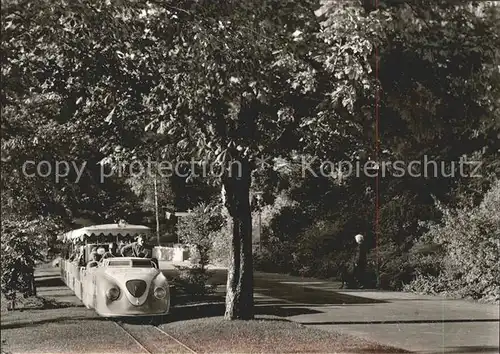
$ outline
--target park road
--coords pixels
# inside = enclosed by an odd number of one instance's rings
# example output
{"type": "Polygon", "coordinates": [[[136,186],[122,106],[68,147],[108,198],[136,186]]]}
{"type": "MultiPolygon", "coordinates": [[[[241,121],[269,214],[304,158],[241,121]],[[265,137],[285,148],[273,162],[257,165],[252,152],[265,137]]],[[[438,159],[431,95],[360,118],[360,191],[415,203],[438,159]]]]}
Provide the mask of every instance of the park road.
{"type": "MultiPolygon", "coordinates": [[[[339,283],[315,279],[256,272],[255,277],[256,308],[258,313],[270,314],[322,330],[346,333],[380,343],[416,352],[429,353],[499,353],[499,306],[467,301],[397,292],[358,290],[339,290],[339,283]]],[[[1,315],[2,337],[6,342],[1,346],[12,353],[87,353],[91,352],[122,353],[139,353],[151,351],[159,340],[166,340],[175,351],[189,352],[189,348],[185,348],[156,329],[157,325],[148,323],[124,325],[98,317],[94,311],[86,309],[64,284],[58,279],[58,268],[52,268],[37,272],[40,296],[68,304],[69,307],[43,310],[18,311],[1,315]]],[[[215,273],[212,281],[221,285],[225,284],[226,273],[224,269],[213,269],[215,273]]],[[[172,265],[160,264],[167,275],[176,271],[172,265]]]]}

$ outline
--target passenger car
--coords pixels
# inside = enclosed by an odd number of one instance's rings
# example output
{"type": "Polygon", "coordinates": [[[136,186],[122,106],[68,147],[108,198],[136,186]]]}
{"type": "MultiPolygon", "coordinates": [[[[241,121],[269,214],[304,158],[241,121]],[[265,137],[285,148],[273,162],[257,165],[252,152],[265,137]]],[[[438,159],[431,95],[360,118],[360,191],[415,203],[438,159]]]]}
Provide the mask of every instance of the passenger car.
{"type": "Polygon", "coordinates": [[[114,257],[103,259],[99,262],[89,261],[91,250],[97,247],[107,249],[109,242],[130,241],[139,234],[143,236],[151,230],[147,227],[140,225],[129,225],[125,223],[90,226],[68,232],[59,238],[70,247],[64,259],[59,262],[62,280],[88,308],[93,308],[100,316],[107,317],[164,315],[170,312],[170,294],[168,281],[159,269],[157,260],[149,258],[123,257],[114,257]]]}

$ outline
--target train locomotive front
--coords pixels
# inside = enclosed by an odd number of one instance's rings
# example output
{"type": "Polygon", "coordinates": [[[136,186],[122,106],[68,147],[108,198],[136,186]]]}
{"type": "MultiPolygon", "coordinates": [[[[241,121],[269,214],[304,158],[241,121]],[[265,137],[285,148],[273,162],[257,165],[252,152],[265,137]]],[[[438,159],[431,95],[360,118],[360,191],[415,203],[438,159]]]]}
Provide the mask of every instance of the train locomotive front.
{"type": "Polygon", "coordinates": [[[156,267],[155,263],[149,259],[125,257],[105,260],[103,264],[92,272],[92,281],[89,285],[89,292],[92,296],[90,307],[93,307],[98,314],[103,317],[149,315],[163,315],[169,313],[170,301],[169,285],[166,278],[156,267]]]}

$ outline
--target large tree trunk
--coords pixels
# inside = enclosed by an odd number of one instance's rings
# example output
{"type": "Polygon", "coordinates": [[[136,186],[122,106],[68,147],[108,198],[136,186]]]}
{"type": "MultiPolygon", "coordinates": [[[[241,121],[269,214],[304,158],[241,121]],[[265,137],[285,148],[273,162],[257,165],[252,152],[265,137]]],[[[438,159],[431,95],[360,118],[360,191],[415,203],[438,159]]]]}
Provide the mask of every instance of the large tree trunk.
{"type": "Polygon", "coordinates": [[[232,219],[233,226],[230,253],[230,261],[228,267],[227,275],[226,298],[226,302],[225,319],[235,319],[239,318],[239,314],[241,294],[241,288],[239,287],[240,271],[241,258],[240,255],[240,247],[241,243],[239,231],[239,226],[237,222],[236,223],[233,216],[232,219]]]}
{"type": "Polygon", "coordinates": [[[224,186],[226,193],[226,199],[225,203],[231,217],[233,231],[230,255],[230,263],[228,269],[225,318],[230,320],[237,319],[252,320],[254,316],[253,301],[253,273],[252,240],[251,213],[249,198],[251,175],[250,165],[246,159],[239,159],[230,166],[230,173],[224,178],[224,186]]]}
{"type": "MultiPolygon", "coordinates": [[[[225,319],[239,319],[248,320],[254,318],[253,297],[253,268],[252,245],[252,221],[250,203],[251,172],[252,168],[247,155],[243,152],[244,148],[239,149],[234,146],[227,152],[230,158],[227,172],[223,178],[223,182],[226,193],[225,205],[232,219],[233,232],[231,246],[231,258],[228,272],[225,319]]],[[[253,144],[256,138],[256,123],[258,119],[259,105],[258,100],[251,94],[241,96],[240,108],[236,125],[232,131],[233,143],[249,147],[253,144]]]]}

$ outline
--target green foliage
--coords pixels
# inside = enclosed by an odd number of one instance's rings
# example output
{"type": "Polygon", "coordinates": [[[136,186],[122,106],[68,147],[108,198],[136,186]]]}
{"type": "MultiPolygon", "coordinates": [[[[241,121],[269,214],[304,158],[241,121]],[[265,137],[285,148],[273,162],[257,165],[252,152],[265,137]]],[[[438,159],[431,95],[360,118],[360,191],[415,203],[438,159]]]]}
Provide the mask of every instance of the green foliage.
{"type": "MultiPolygon", "coordinates": [[[[448,178],[439,176],[424,178],[382,178],[377,186],[379,201],[375,201],[375,181],[364,177],[344,181],[339,187],[320,178],[303,179],[293,172],[280,175],[288,180],[288,192],[301,206],[297,208],[286,208],[271,221],[267,259],[292,266],[283,271],[320,276],[335,276],[349,259],[353,246],[350,241],[355,233],[365,234],[372,249],[369,255],[370,277],[376,278],[381,288],[400,289],[414,278],[415,271],[409,251],[425,230],[419,222],[439,220],[431,195],[450,205],[455,205],[466,192],[474,192],[474,198],[481,197],[493,177],[498,174],[498,151],[494,142],[498,134],[499,73],[497,69],[499,55],[498,4],[485,3],[475,7],[466,2],[451,4],[421,1],[420,7],[409,2],[382,1],[377,11],[366,2],[325,0],[317,14],[321,18],[323,30],[320,36],[327,46],[318,48],[318,56],[329,74],[329,83],[322,88],[330,92],[328,105],[321,105],[327,112],[347,119],[351,125],[350,133],[333,126],[328,138],[336,134],[356,140],[344,142],[355,152],[350,157],[359,158],[361,163],[368,157],[389,160],[422,160],[423,156],[440,161],[457,161],[464,153],[470,160],[483,161],[482,178],[448,178]],[[374,124],[373,96],[379,86],[383,93],[379,102],[380,126],[374,124]],[[375,207],[378,203],[378,236],[374,235],[375,207]],[[378,129],[380,141],[372,139],[378,129]],[[458,50],[464,43],[466,37],[465,50],[458,50]],[[375,81],[377,67],[379,80],[375,81]]],[[[321,111],[316,122],[326,127],[328,114],[321,118],[321,111]]],[[[322,128],[312,124],[310,129],[321,134],[322,128]]],[[[267,268],[285,268],[266,261],[267,268]]],[[[336,156],[342,149],[326,157],[336,156]]]]}
{"type": "Polygon", "coordinates": [[[342,269],[351,258],[354,251],[353,236],[358,233],[366,234],[370,227],[372,207],[364,194],[364,189],[357,185],[353,187],[347,184],[342,188],[326,178],[308,178],[292,181],[293,187],[287,191],[287,202],[272,212],[272,217],[264,229],[266,242],[264,253],[256,259],[256,266],[270,271],[280,271],[319,277],[330,277],[339,276],[342,269]]]}
{"type": "Polygon", "coordinates": [[[180,219],[177,225],[177,232],[182,242],[194,246],[198,254],[197,261],[199,266],[202,268],[209,264],[210,259],[209,258],[213,243],[212,237],[213,233],[220,230],[223,224],[223,219],[220,213],[220,207],[206,204],[200,204],[190,214],[180,219]]]}
{"type": "Polygon", "coordinates": [[[329,44],[322,57],[325,65],[338,79],[331,87],[332,104],[341,105],[352,112],[357,112],[359,118],[349,119],[361,132],[357,145],[363,140],[371,143],[367,153],[374,158],[385,148],[384,159],[419,159],[425,154],[432,158],[456,159],[463,154],[470,154],[485,147],[486,154],[497,154],[496,150],[491,148],[491,139],[499,133],[498,115],[500,100],[498,61],[500,57],[500,40],[498,28],[499,9],[498,2],[484,2],[478,5],[468,1],[459,2],[419,1],[383,1],[377,6],[355,1],[324,0],[317,13],[323,20],[321,37],[329,44]],[[372,98],[380,87],[380,126],[359,117],[372,118],[375,113],[372,98]],[[375,141],[373,137],[377,131],[381,140],[375,141]]]}
{"type": "Polygon", "coordinates": [[[205,268],[198,265],[199,266],[189,267],[176,266],[179,273],[179,275],[175,277],[172,283],[176,291],[175,296],[186,295],[192,297],[198,297],[212,294],[216,288],[216,284],[208,284],[208,281],[213,274],[213,272],[207,271],[205,268]]]}
{"type": "Polygon", "coordinates": [[[443,212],[443,218],[440,224],[431,225],[428,232],[423,236],[421,243],[435,245],[436,251],[429,253],[415,252],[413,261],[419,274],[416,280],[409,285],[408,289],[425,292],[440,293],[469,298],[499,301],[500,271],[498,267],[500,260],[499,256],[500,238],[500,216],[498,212],[500,205],[500,184],[498,180],[484,197],[482,203],[478,206],[449,209],[439,205],[439,209],[443,212]]]}
{"type": "Polygon", "coordinates": [[[33,275],[35,266],[38,262],[46,260],[46,252],[50,241],[53,236],[57,234],[60,226],[60,221],[47,218],[39,218],[34,220],[18,219],[15,220],[7,219],[2,220],[1,246],[1,262],[2,266],[1,281],[1,290],[3,295],[14,303],[18,292],[28,295],[35,295],[34,283],[34,279],[33,275]]]}
{"type": "MultiPolygon", "coordinates": [[[[34,3],[12,0],[2,4],[2,67],[2,206],[22,215],[59,215],[70,219],[84,216],[90,219],[115,221],[124,218],[130,221],[139,217],[134,196],[123,182],[114,178],[106,178],[103,182],[100,162],[106,156],[104,147],[108,146],[115,136],[115,132],[104,117],[113,118],[111,112],[117,103],[111,95],[122,91],[110,83],[110,67],[103,63],[110,52],[101,46],[101,40],[104,33],[111,34],[116,28],[116,22],[107,10],[101,13],[102,2],[95,2],[96,8],[90,3],[55,1],[42,1],[34,3]],[[54,171],[46,177],[28,176],[22,170],[23,164],[30,160],[35,162],[46,161],[53,165],[57,162],[66,162],[71,165],[67,175],[56,181],[54,171]],[[79,179],[74,167],[84,167],[79,179]]],[[[30,165],[26,172],[36,174],[35,168],[30,165]]],[[[134,137],[128,134],[125,139],[134,137]]]]}
{"type": "Polygon", "coordinates": [[[212,263],[215,264],[227,267],[229,263],[230,259],[230,255],[228,251],[228,247],[231,243],[232,231],[226,223],[220,230],[212,232],[210,236],[211,242],[211,248],[209,254],[209,258],[212,263]]]}
{"type": "Polygon", "coordinates": [[[155,190],[159,204],[160,215],[163,215],[165,210],[174,210],[173,201],[173,194],[168,179],[162,178],[154,171],[152,171],[151,175],[145,174],[128,178],[126,183],[130,185],[132,191],[143,200],[141,204],[143,210],[155,212],[155,190]]]}
{"type": "MultiPolygon", "coordinates": [[[[179,292],[192,296],[202,296],[214,292],[215,286],[206,284],[213,273],[205,268],[210,262],[210,257],[212,253],[214,242],[214,237],[221,228],[223,224],[223,218],[220,212],[220,206],[214,205],[200,204],[192,210],[190,214],[180,219],[177,225],[177,232],[182,242],[193,246],[197,254],[191,256],[191,260],[194,264],[190,267],[176,267],[179,271],[179,275],[174,281],[174,285],[179,292]]],[[[227,243],[225,250],[227,254],[227,243]]]]}
{"type": "Polygon", "coordinates": [[[296,266],[293,262],[293,242],[283,241],[271,236],[267,238],[264,247],[255,253],[254,264],[255,269],[260,271],[274,273],[292,273],[296,266]]]}
{"type": "MultiPolygon", "coordinates": [[[[281,213],[284,208],[291,207],[295,207],[299,204],[290,198],[284,190],[278,194],[274,197],[273,203],[262,206],[260,213],[261,215],[261,223],[263,227],[268,227],[273,219],[274,218],[281,213]]],[[[253,215],[254,219],[258,211],[254,211],[253,215]]]]}
{"type": "MultiPolygon", "coordinates": [[[[290,197],[283,191],[275,197],[272,203],[263,206],[261,212],[261,226],[262,228],[261,243],[264,247],[257,249],[255,254],[254,265],[257,270],[273,272],[281,271],[285,272],[290,269],[291,253],[288,246],[292,244],[285,238],[278,238],[272,233],[276,228],[272,229],[276,219],[281,216],[284,220],[286,211],[298,206],[290,197]]],[[[258,227],[256,221],[258,220],[256,215],[259,211],[255,211],[253,216],[254,224],[254,228],[258,227]]],[[[286,232],[286,230],[282,229],[280,231],[286,232]]]]}
{"type": "MultiPolygon", "coordinates": [[[[432,205],[421,202],[417,194],[410,191],[396,191],[389,189],[383,189],[380,193],[384,196],[381,198],[378,215],[379,233],[378,237],[374,240],[372,249],[369,258],[377,275],[377,281],[380,288],[396,290],[401,290],[403,286],[414,278],[414,269],[409,259],[409,251],[425,230],[418,221],[437,219],[432,205]]],[[[390,187],[398,189],[403,182],[392,181],[390,187]]]]}
{"type": "MultiPolygon", "coordinates": [[[[498,173],[498,134],[500,130],[499,5],[491,2],[410,1],[380,0],[378,8],[369,1],[332,0],[176,1],[175,5],[156,1],[84,1],[43,0],[32,2],[12,0],[2,3],[2,207],[12,216],[61,215],[68,219],[85,216],[98,220],[141,219],[140,208],[151,210],[151,178],[130,180],[111,178],[100,184],[101,163],[116,172],[119,164],[147,158],[167,159],[196,158],[223,167],[234,161],[249,162],[249,173],[270,206],[262,214],[267,247],[255,262],[258,267],[330,276],[348,259],[353,235],[362,232],[378,251],[371,254],[390,287],[400,287],[412,272],[408,251],[423,232],[417,221],[435,221],[431,195],[452,206],[473,190],[476,203],[498,173]],[[453,162],[464,155],[485,162],[485,178],[430,178],[382,179],[377,188],[370,178],[350,179],[341,182],[328,178],[303,178],[296,167],[283,174],[274,166],[258,171],[257,156],[286,158],[306,156],[363,162],[368,158],[415,160],[427,157],[453,162]],[[25,160],[88,162],[79,184],[73,171],[64,181],[23,175],[21,168],[25,160]],[[298,204],[273,202],[273,196],[282,189],[298,204]],[[375,204],[381,204],[379,240],[373,230],[375,204]],[[375,190],[383,197],[376,203],[375,190]],[[380,125],[373,117],[380,112],[380,125]]],[[[222,258],[233,229],[198,211],[180,227],[181,238],[201,248],[200,263],[205,265],[210,253],[222,258]]],[[[197,198],[184,198],[186,178],[172,180],[175,197],[162,187],[161,207],[191,207],[197,198]]],[[[458,266],[452,262],[437,270],[422,258],[418,271],[435,276],[458,266]]],[[[228,200],[240,205],[248,196],[246,192],[228,200]]],[[[214,190],[195,187],[197,195],[210,196],[214,190]]],[[[484,274],[484,270],[470,266],[470,274],[484,274]]],[[[482,234],[478,230],[464,227],[471,236],[482,234]]],[[[221,185],[217,177],[208,181],[221,185]]]]}

